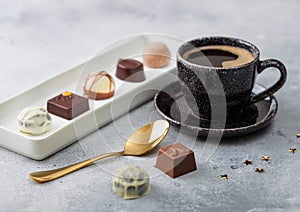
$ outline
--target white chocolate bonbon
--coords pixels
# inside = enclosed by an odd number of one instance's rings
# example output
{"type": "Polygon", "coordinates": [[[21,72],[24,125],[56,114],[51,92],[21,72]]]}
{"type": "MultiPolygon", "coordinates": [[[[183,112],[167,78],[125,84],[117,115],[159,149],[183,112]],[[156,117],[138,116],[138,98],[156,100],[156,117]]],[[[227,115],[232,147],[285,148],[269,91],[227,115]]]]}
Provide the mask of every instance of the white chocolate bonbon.
{"type": "Polygon", "coordinates": [[[113,96],[115,91],[115,83],[113,79],[108,73],[104,71],[99,71],[101,72],[93,72],[89,74],[85,81],[84,86],[84,90],[85,96],[91,99],[100,100],[109,98],[113,96]]]}
{"type": "Polygon", "coordinates": [[[150,190],[149,178],[148,174],[144,170],[137,166],[126,166],[116,170],[112,181],[113,185],[112,188],[114,192],[125,199],[132,199],[137,198],[148,193],[150,190]]]}
{"type": "Polygon", "coordinates": [[[44,109],[40,107],[36,107],[32,106],[31,107],[27,107],[22,110],[19,114],[17,118],[18,120],[19,129],[20,131],[28,134],[37,135],[43,134],[51,129],[51,126],[52,120],[48,112],[44,109]]]}

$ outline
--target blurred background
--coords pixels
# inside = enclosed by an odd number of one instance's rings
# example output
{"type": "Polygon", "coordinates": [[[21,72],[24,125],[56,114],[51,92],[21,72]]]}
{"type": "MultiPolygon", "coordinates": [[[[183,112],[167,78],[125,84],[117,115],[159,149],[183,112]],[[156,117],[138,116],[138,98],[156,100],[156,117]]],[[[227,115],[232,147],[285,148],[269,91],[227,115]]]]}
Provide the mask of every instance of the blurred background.
{"type": "Polygon", "coordinates": [[[257,0],[247,1],[231,0],[227,1],[219,0],[206,1],[192,0],[183,1],[177,0],[144,1],[138,0],[121,0],[103,1],[87,0],[83,1],[75,0],[55,0],[51,1],[23,0],[8,1],[0,0],[0,102],[52,77],[87,60],[104,47],[117,40],[132,35],[147,33],[158,33],[170,35],[183,40],[198,37],[213,35],[224,35],[242,38],[255,44],[262,50],[262,58],[274,57],[286,63],[293,63],[292,59],[284,56],[292,54],[300,47],[300,30],[296,25],[300,15],[300,3],[296,0],[271,0],[263,1],[257,0]],[[7,81],[12,85],[8,90],[6,86],[7,81]],[[24,79],[22,85],[19,84],[20,79],[24,79]]]}

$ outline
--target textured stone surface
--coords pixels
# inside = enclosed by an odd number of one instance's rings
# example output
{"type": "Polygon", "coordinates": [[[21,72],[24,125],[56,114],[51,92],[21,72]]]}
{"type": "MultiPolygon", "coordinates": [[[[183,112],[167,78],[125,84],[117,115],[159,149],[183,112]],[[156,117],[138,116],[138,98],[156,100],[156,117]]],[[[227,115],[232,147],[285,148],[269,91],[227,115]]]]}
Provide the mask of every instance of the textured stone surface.
{"type": "MultiPolygon", "coordinates": [[[[184,211],[189,210],[200,211],[249,211],[253,212],[268,211],[298,211],[300,207],[300,150],[293,155],[287,151],[292,147],[300,148],[300,140],[295,138],[295,133],[300,133],[299,84],[300,30],[298,26],[300,2],[296,0],[284,1],[265,1],[255,0],[242,3],[238,0],[201,2],[197,1],[158,1],[119,0],[115,1],[52,1],[46,3],[31,0],[27,1],[0,1],[0,49],[0,102],[88,59],[103,47],[120,38],[132,35],[151,32],[169,34],[184,40],[211,35],[224,35],[242,38],[251,42],[261,49],[261,58],[275,58],[284,62],[288,70],[287,84],[276,95],[279,102],[279,112],[271,126],[253,135],[222,141],[208,163],[202,164],[199,158],[204,142],[200,140],[196,142],[188,136],[180,135],[178,130],[172,127],[168,136],[162,145],[168,145],[178,139],[195,152],[198,170],[175,179],[171,179],[154,168],[155,153],[142,158],[113,158],[101,161],[95,165],[55,181],[40,185],[33,182],[28,178],[28,172],[54,168],[85,159],[93,155],[120,149],[125,137],[131,134],[133,130],[149,121],[159,117],[155,111],[152,102],[146,104],[54,155],[42,161],[35,161],[0,148],[0,203],[1,211],[134,211],[138,209],[146,211],[184,211]],[[111,174],[113,170],[125,164],[136,164],[146,169],[152,177],[150,194],[134,201],[125,201],[111,191],[111,174]],[[269,155],[273,159],[268,162],[260,160],[261,155],[269,155]],[[253,171],[257,167],[265,167],[265,173],[257,173],[253,171]],[[246,159],[253,160],[253,165],[245,166],[242,162],[246,159]],[[226,173],[231,177],[227,180],[221,180],[219,175],[226,173]]],[[[274,69],[274,74],[267,72],[259,76],[258,82],[269,85],[279,76],[274,69]]]]}

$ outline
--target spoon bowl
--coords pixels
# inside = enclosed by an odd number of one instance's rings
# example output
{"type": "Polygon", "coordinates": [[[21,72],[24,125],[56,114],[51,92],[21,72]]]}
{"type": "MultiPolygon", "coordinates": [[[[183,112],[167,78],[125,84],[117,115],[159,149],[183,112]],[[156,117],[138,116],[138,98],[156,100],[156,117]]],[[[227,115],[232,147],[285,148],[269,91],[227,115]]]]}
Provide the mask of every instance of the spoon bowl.
{"type": "Polygon", "coordinates": [[[61,168],[45,171],[33,172],[29,174],[30,178],[35,181],[41,183],[47,182],[61,177],[76,171],[80,169],[88,166],[101,159],[111,156],[137,156],[145,154],[150,151],[154,149],[166,136],[169,130],[170,126],[168,122],[164,120],[157,120],[144,126],[139,129],[132,134],[126,141],[124,146],[124,150],[120,152],[107,153],[84,161],[61,168]]]}
{"type": "Polygon", "coordinates": [[[127,140],[124,146],[124,155],[132,155],[136,156],[145,154],[153,149],[164,139],[167,134],[169,130],[169,124],[167,121],[163,120],[158,120],[156,121],[144,126],[131,135],[127,140]]]}

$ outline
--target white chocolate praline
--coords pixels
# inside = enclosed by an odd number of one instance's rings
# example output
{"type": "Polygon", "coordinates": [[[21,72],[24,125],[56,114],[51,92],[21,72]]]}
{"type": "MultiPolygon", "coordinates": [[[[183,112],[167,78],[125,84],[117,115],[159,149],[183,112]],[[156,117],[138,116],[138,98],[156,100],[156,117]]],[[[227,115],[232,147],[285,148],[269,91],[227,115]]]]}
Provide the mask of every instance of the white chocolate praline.
{"type": "Polygon", "coordinates": [[[113,183],[112,188],[114,192],[125,199],[132,199],[137,198],[148,193],[150,190],[149,177],[145,170],[137,166],[126,166],[116,170],[112,182],[113,183]]]}
{"type": "Polygon", "coordinates": [[[160,68],[168,65],[170,61],[171,57],[171,53],[169,49],[164,43],[158,42],[153,42],[155,43],[151,43],[146,46],[143,52],[143,63],[146,67],[153,68],[160,68]]]}
{"type": "Polygon", "coordinates": [[[23,109],[19,114],[17,118],[20,131],[28,134],[37,135],[43,134],[51,129],[51,126],[52,120],[48,112],[44,109],[40,107],[32,106],[23,109]]]}
{"type": "Polygon", "coordinates": [[[108,73],[104,71],[99,71],[101,72],[93,72],[89,74],[85,81],[83,88],[84,90],[85,96],[91,99],[100,100],[109,98],[113,96],[115,91],[115,83],[113,79],[108,73]]]}

